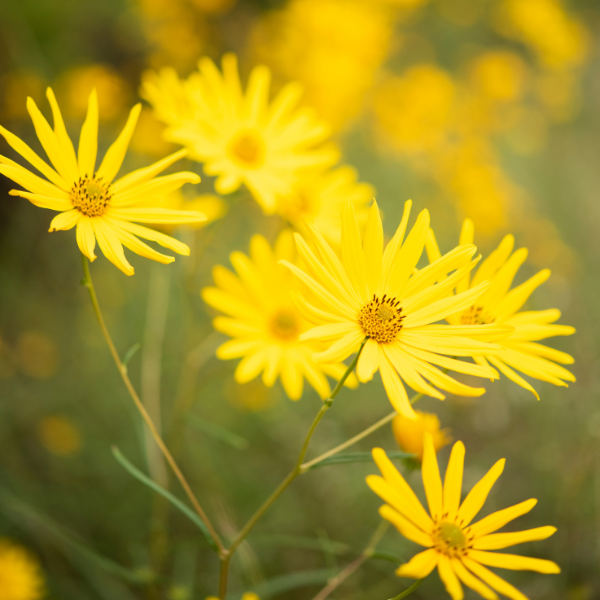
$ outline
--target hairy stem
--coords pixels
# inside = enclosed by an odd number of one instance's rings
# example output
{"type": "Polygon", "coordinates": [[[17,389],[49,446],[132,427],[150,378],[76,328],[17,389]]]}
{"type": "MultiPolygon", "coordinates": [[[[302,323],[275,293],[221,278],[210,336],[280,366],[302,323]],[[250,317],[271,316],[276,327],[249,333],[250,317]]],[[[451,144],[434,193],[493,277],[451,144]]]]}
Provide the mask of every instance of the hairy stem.
{"type": "Polygon", "coordinates": [[[225,600],[230,560],[233,554],[249,533],[279,497],[302,471],[301,467],[313,435],[319,423],[327,411],[332,405],[335,398],[343,386],[346,380],[355,368],[361,353],[368,338],[364,339],[356,355],[329,397],[325,400],[313,421],[305,438],[295,464],[291,471],[243,527],[233,541],[226,556],[222,558],[219,588],[219,599],[225,600]]]}
{"type": "Polygon", "coordinates": [[[140,399],[128,376],[126,367],[121,360],[106,325],[98,302],[96,293],[91,276],[88,259],[82,255],[84,278],[82,283],[88,290],[94,311],[109,349],[125,385],[131,397],[167,462],[182,486],[197,513],[205,524],[219,549],[219,554],[225,554],[226,550],[219,536],[198,501],[191,488],[162,439],[147,411],[140,399]]]}

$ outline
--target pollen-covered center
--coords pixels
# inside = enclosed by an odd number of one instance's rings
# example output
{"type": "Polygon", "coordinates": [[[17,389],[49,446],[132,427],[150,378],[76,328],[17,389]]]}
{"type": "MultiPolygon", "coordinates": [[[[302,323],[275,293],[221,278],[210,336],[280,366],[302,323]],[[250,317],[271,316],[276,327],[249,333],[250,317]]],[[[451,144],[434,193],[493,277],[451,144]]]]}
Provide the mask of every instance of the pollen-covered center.
{"type": "Polygon", "coordinates": [[[460,319],[462,325],[470,325],[489,324],[494,322],[495,318],[482,306],[473,305],[464,311],[460,319]]]}
{"type": "Polygon", "coordinates": [[[385,295],[380,299],[374,294],[372,300],[362,307],[359,312],[358,321],[366,336],[380,343],[392,343],[402,328],[402,323],[405,317],[402,313],[402,311],[399,301],[394,298],[389,298],[385,295]]]}
{"type": "Polygon", "coordinates": [[[70,193],[71,202],[76,209],[83,214],[90,217],[97,217],[103,215],[106,211],[110,203],[112,196],[110,192],[110,184],[103,182],[102,177],[90,177],[84,174],[74,185],[70,193]]]}
{"type": "Polygon", "coordinates": [[[237,163],[246,168],[258,168],[263,164],[265,155],[265,145],[264,141],[258,132],[248,130],[238,133],[231,141],[229,147],[230,154],[237,163]]]}
{"type": "Polygon", "coordinates": [[[472,537],[459,526],[454,523],[441,521],[436,527],[433,533],[434,543],[434,547],[439,551],[451,557],[464,556],[471,544],[472,537]]]}
{"type": "Polygon", "coordinates": [[[273,336],[281,341],[288,342],[297,339],[300,333],[298,318],[293,312],[285,310],[280,310],[274,314],[270,321],[270,330],[273,336]]]}

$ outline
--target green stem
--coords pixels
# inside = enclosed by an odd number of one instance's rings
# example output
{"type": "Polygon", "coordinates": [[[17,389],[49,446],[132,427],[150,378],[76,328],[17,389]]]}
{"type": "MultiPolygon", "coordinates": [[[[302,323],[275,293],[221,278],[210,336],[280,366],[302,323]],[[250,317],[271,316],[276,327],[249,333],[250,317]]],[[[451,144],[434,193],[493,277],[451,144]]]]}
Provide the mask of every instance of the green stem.
{"type": "Polygon", "coordinates": [[[406,590],[397,596],[389,600],[401,600],[407,597],[408,596],[420,586],[423,581],[423,579],[421,579],[417,581],[406,590]]]}
{"type": "Polygon", "coordinates": [[[335,398],[343,386],[346,380],[355,368],[368,337],[361,344],[356,355],[329,397],[325,400],[313,421],[305,438],[295,464],[291,471],[249,520],[235,538],[228,550],[227,555],[221,558],[221,567],[219,589],[219,599],[225,600],[230,560],[233,554],[249,533],[279,497],[302,471],[301,467],[313,435],[319,423],[327,411],[332,405],[335,398]]]}
{"type": "Polygon", "coordinates": [[[200,518],[205,524],[219,549],[219,554],[225,554],[226,550],[218,534],[210,522],[206,514],[200,505],[189,484],[176,463],[157,430],[152,420],[134,388],[127,374],[127,368],[121,360],[107,328],[100,308],[91,276],[88,259],[82,254],[82,260],[84,275],[82,283],[88,290],[94,311],[111,354],[127,389],[130,395],[162,453],[179,481],[200,518]]]}
{"type": "MultiPolygon", "coordinates": [[[[388,414],[388,415],[350,439],[310,461],[301,465],[300,469],[303,474],[305,472],[313,466],[353,445],[390,422],[398,414],[396,410],[388,414]]],[[[422,393],[418,393],[410,399],[410,403],[413,404],[417,402],[423,395],[422,393]]]]}
{"type": "Polygon", "coordinates": [[[359,556],[342,570],[338,575],[331,579],[327,585],[312,599],[314,600],[324,600],[351,575],[357,570],[373,555],[377,545],[379,543],[389,527],[389,523],[385,521],[381,521],[368,543],[367,546],[359,556]]]}

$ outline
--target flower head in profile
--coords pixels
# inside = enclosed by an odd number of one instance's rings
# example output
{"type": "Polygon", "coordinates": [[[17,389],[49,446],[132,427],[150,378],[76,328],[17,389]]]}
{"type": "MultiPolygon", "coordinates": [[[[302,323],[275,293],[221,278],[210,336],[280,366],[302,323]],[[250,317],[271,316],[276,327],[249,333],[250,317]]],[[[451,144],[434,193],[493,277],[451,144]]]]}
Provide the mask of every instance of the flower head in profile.
{"type": "MultiPolygon", "coordinates": [[[[446,317],[447,321],[454,325],[484,324],[497,323],[511,326],[513,331],[508,338],[503,340],[504,351],[487,356],[473,357],[477,363],[484,366],[490,363],[511,380],[531,392],[539,399],[539,395],[531,385],[516,372],[560,386],[567,386],[566,381],[575,381],[575,377],[559,364],[571,364],[575,361],[570,355],[537,343],[549,337],[571,335],[576,331],[573,327],[553,323],[560,318],[560,311],[556,309],[532,311],[519,311],[536,289],[550,277],[550,270],[544,269],[523,283],[511,289],[514,278],[527,257],[527,249],[521,248],[513,253],[514,237],[507,234],[496,250],[483,262],[471,280],[468,272],[456,285],[456,292],[460,294],[486,280],[492,281],[490,287],[471,305],[446,317]]],[[[466,218],[460,236],[460,244],[472,244],[474,235],[473,223],[466,218]]],[[[433,233],[430,229],[427,242],[427,252],[431,262],[438,260],[440,253],[433,233]]]]}
{"type": "Polygon", "coordinates": [[[357,364],[357,378],[365,383],[379,370],[387,393],[395,409],[409,418],[415,418],[403,381],[417,392],[441,399],[445,397],[437,388],[460,395],[477,396],[485,392],[485,388],[474,388],[458,382],[436,367],[489,378],[498,377],[494,369],[458,360],[452,357],[473,356],[503,349],[492,342],[507,336],[511,327],[492,325],[473,326],[433,324],[471,304],[488,288],[487,282],[454,297],[447,297],[453,285],[477,263],[471,259],[477,249],[473,246],[460,246],[421,271],[415,269],[423,251],[429,225],[429,213],[423,210],[404,241],[411,205],[409,200],[397,232],[384,250],[382,222],[376,202],[371,208],[362,241],[352,203],[345,204],[342,214],[341,261],[314,225],[308,221],[309,237],[315,250],[297,233],[296,239],[300,257],[306,266],[304,270],[288,262],[283,263],[299,277],[311,294],[297,297],[297,303],[307,318],[316,325],[299,338],[329,343],[329,348],[316,357],[324,362],[341,361],[358,350],[363,340],[367,339],[357,364]],[[453,272],[443,284],[434,284],[439,277],[453,272]]]}
{"type": "Polygon", "coordinates": [[[473,523],[474,519],[482,508],[492,487],[503,471],[505,460],[500,459],[473,488],[461,504],[461,495],[465,448],[461,441],[454,444],[443,484],[440,474],[432,438],[426,434],[422,472],[429,513],[425,510],[415,494],[381,448],[375,448],[372,454],[383,477],[372,475],[367,477],[368,486],[387,503],[379,509],[381,516],[393,524],[404,537],[426,548],[397,570],[396,575],[418,579],[425,578],[437,567],[440,577],[453,600],[462,600],[464,595],[461,583],[472,589],[488,600],[497,600],[497,592],[515,600],[528,600],[522,593],[487,568],[487,566],[517,570],[529,570],[547,574],[560,572],[559,567],[552,561],[511,554],[490,552],[525,542],[546,539],[556,531],[555,527],[547,526],[519,532],[495,533],[514,519],[529,512],[538,501],[531,499],[511,507],[495,512],[473,523]]]}
{"type": "Polygon", "coordinates": [[[442,429],[437,414],[415,411],[417,416],[416,419],[409,419],[401,414],[396,415],[392,422],[392,431],[395,439],[399,447],[404,451],[416,455],[420,461],[423,457],[425,433],[431,435],[436,453],[451,441],[448,428],[442,429]]]}
{"type": "Polygon", "coordinates": [[[26,549],[6,539],[0,539],[0,599],[5,600],[38,600],[44,596],[44,582],[39,563],[26,549]]]}
{"type": "MultiPolygon", "coordinates": [[[[216,287],[202,289],[202,297],[208,304],[227,315],[216,317],[213,322],[214,328],[233,338],[218,348],[217,356],[222,359],[242,359],[235,370],[235,378],[238,383],[245,383],[255,378],[262,372],[262,380],[266,386],[271,387],[279,377],[288,396],[294,400],[300,399],[303,391],[303,383],[305,378],[324,400],[332,392],[326,376],[339,380],[347,369],[341,362],[317,364],[313,356],[323,348],[319,343],[302,341],[300,337],[310,326],[295,306],[290,295],[295,283],[293,276],[277,262],[283,259],[293,260],[295,255],[292,238],[289,232],[284,232],[279,237],[273,249],[261,235],[255,235],[250,242],[250,257],[238,251],[230,255],[236,274],[221,266],[216,266],[213,271],[216,287]]],[[[345,383],[354,387],[357,380],[351,376],[345,383]]]]}
{"type": "Polygon", "coordinates": [[[308,175],[295,185],[290,193],[280,197],[277,204],[277,212],[297,230],[303,234],[307,233],[305,218],[309,218],[327,241],[335,248],[339,248],[341,241],[340,214],[345,203],[349,201],[353,203],[357,219],[361,228],[365,225],[368,213],[368,205],[374,197],[376,191],[370,184],[359,182],[356,170],[346,165],[328,171],[324,173],[317,173],[312,176],[308,175]]]}
{"type": "Polygon", "coordinates": [[[266,213],[275,213],[278,196],[289,194],[305,170],[317,168],[326,169],[338,160],[338,151],[334,147],[322,145],[329,135],[329,128],[308,109],[297,107],[302,88],[296,83],[285,85],[273,100],[269,102],[270,71],[265,66],[257,66],[251,72],[246,90],[242,89],[235,54],[225,54],[222,60],[222,74],[209,58],[202,58],[199,63],[199,70],[182,82],[171,68],[146,75],[142,93],[154,108],[159,119],[168,125],[165,135],[169,140],[183,145],[189,149],[193,158],[204,164],[206,174],[217,177],[215,187],[218,193],[225,194],[235,191],[244,183],[266,213]]]}
{"type": "Polygon", "coordinates": [[[148,167],[134,171],[114,181],[120,169],[141,109],[139,104],[134,107],[122,132],[106,153],[99,167],[96,166],[98,139],[98,102],[95,90],[90,96],[87,117],[82,127],[77,154],[69,136],[53,92],[48,87],[47,96],[53,112],[54,126],[53,130],[30,97],[27,101],[27,108],[33,122],[37,136],[52,165],[41,158],[23,141],[2,127],[0,131],[10,146],[47,179],[42,178],[8,158],[0,156],[0,172],[28,191],[12,190],[11,195],[24,197],[37,206],[61,212],[51,222],[50,231],[76,229],[78,247],[90,261],[96,260],[95,249],[96,240],[105,256],[127,275],[133,275],[134,270],[125,257],[123,246],[142,256],[167,264],[175,259],[160,253],[137,238],[147,239],[180,254],[189,255],[189,247],[166,235],[142,226],[136,223],[161,224],[191,223],[205,221],[205,216],[200,213],[145,207],[145,201],[178,189],[187,182],[196,183],[200,180],[197,174],[184,172],[158,177],[161,172],[185,155],[187,151],[180,151],[148,167]]]}

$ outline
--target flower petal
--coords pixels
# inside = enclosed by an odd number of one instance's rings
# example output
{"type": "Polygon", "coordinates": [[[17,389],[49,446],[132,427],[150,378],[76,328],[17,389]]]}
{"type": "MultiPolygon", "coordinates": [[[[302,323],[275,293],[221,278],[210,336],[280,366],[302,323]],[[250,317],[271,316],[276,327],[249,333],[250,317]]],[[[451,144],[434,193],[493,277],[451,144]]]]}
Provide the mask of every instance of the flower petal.
{"type": "Polygon", "coordinates": [[[473,487],[459,508],[459,517],[461,520],[461,526],[466,527],[478,513],[483,506],[492,487],[502,473],[505,465],[505,459],[499,459],[479,482],[473,487]]]}
{"type": "Polygon", "coordinates": [[[453,600],[462,600],[464,597],[464,593],[459,580],[453,569],[449,558],[444,555],[440,555],[437,567],[438,567],[438,572],[447,592],[449,593],[453,600]]]}
{"type": "Polygon", "coordinates": [[[50,225],[49,231],[52,232],[58,230],[69,230],[76,226],[79,220],[82,216],[80,212],[75,209],[60,213],[52,221],[50,225]]]}
{"type": "Polygon", "coordinates": [[[105,256],[110,261],[127,275],[130,276],[134,274],[134,270],[125,257],[122,245],[116,233],[106,221],[101,217],[91,218],[91,223],[100,248],[105,256]]]}
{"type": "Polygon", "coordinates": [[[514,570],[528,570],[546,574],[555,574],[560,573],[560,569],[558,565],[552,561],[516,555],[475,550],[470,550],[468,556],[473,560],[481,564],[488,566],[514,570]]]}
{"type": "Polygon", "coordinates": [[[448,520],[454,521],[460,505],[464,464],[465,448],[462,442],[458,441],[453,446],[445,476],[443,494],[443,512],[448,515],[448,520]]]}
{"type": "Polygon", "coordinates": [[[434,549],[430,548],[415,555],[409,562],[402,565],[396,570],[396,575],[402,577],[408,577],[418,579],[422,579],[428,576],[433,570],[437,566],[440,554],[434,549]]]}
{"type": "Polygon", "coordinates": [[[442,483],[434,445],[431,434],[427,432],[424,441],[424,452],[422,466],[422,477],[431,516],[434,522],[438,522],[441,518],[443,514],[443,498],[442,483]]]}
{"type": "Polygon", "coordinates": [[[470,526],[472,534],[476,537],[480,537],[493,532],[499,529],[511,521],[529,512],[537,503],[537,499],[530,499],[516,505],[493,513],[470,526]]]}
{"type": "Polygon", "coordinates": [[[380,506],[379,512],[381,517],[392,523],[401,534],[408,539],[424,547],[431,547],[433,543],[430,535],[424,533],[411,522],[407,519],[399,512],[395,510],[389,505],[380,506]]]}
{"type": "Polygon", "coordinates": [[[528,598],[513,586],[496,575],[491,571],[468,557],[464,557],[462,561],[466,568],[467,568],[491,587],[498,592],[506,596],[512,600],[528,600],[528,598]]]}
{"type": "Polygon", "coordinates": [[[551,526],[545,526],[518,532],[489,534],[476,539],[473,544],[473,548],[477,550],[494,550],[501,549],[526,542],[546,539],[556,532],[556,528],[551,526]]]}
{"type": "Polygon", "coordinates": [[[94,252],[96,241],[90,217],[86,216],[82,216],[77,223],[76,238],[78,246],[83,255],[87,257],[92,262],[97,258],[94,252]]]}
{"type": "Polygon", "coordinates": [[[451,559],[451,564],[454,571],[461,581],[467,586],[475,591],[487,600],[497,600],[498,596],[491,589],[478,579],[475,577],[467,570],[459,559],[451,559]]]}

